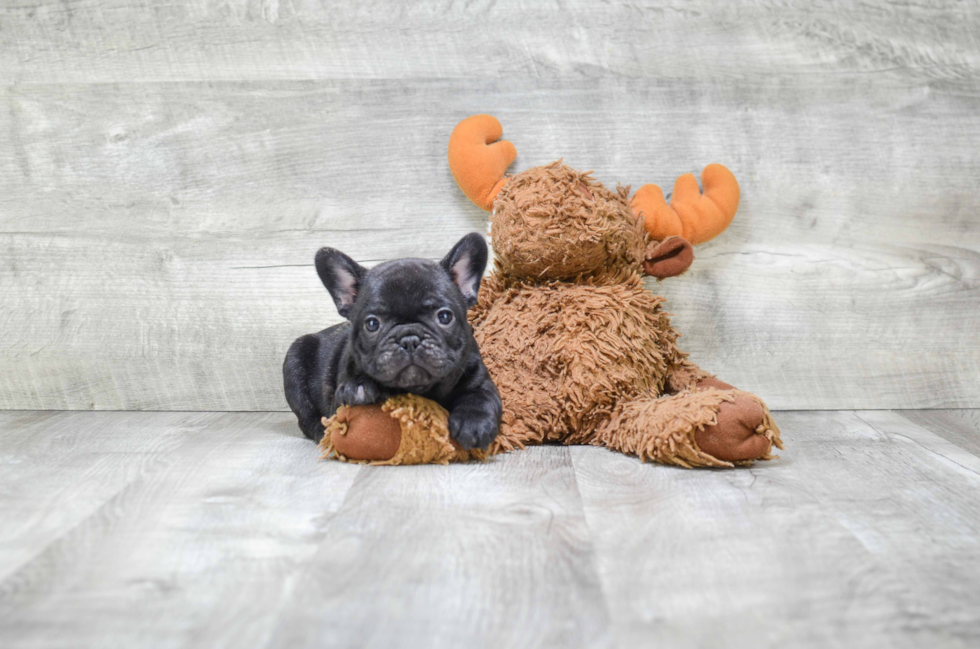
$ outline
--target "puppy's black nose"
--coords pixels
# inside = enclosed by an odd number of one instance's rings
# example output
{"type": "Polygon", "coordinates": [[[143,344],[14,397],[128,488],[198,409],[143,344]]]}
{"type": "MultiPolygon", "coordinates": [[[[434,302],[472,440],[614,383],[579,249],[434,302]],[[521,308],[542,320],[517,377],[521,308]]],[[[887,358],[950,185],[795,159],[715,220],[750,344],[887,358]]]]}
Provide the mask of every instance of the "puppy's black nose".
{"type": "Polygon", "coordinates": [[[405,350],[409,352],[414,352],[421,343],[421,338],[418,336],[413,334],[404,336],[399,341],[399,345],[405,350]]]}

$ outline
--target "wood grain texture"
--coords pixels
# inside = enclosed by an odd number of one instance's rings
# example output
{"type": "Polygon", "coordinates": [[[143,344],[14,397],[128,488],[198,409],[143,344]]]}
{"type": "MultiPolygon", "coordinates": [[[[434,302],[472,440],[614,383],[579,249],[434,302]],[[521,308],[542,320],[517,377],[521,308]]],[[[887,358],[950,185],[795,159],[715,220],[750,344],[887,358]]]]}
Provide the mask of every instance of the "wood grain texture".
{"type": "Polygon", "coordinates": [[[538,448],[497,458],[485,464],[450,467],[366,468],[358,477],[317,552],[297,584],[294,599],[279,618],[272,644],[283,647],[320,646],[517,647],[610,647],[613,639],[605,598],[595,569],[596,562],[567,448],[538,448]]]}
{"type": "Polygon", "coordinates": [[[781,408],[928,408],[980,406],[980,222],[975,180],[980,174],[979,9],[960,3],[853,5],[846,3],[562,3],[360,3],[330,7],[307,2],[189,2],[164,5],[127,1],[8,4],[0,9],[0,359],[0,408],[284,410],[278,365],[292,339],[338,321],[310,263],[316,248],[331,244],[368,263],[405,255],[439,257],[465,232],[484,229],[486,216],[464,200],[446,169],[445,142],[455,121],[476,111],[496,113],[518,150],[517,170],[561,157],[607,183],[671,183],[676,176],[717,160],[733,168],[742,185],[743,205],[730,231],[701,248],[691,273],[661,285],[686,348],[701,365],[781,408]]]}
{"type": "Polygon", "coordinates": [[[0,414],[0,445],[3,449],[3,493],[0,502],[0,518],[5,522],[0,528],[0,578],[5,578],[33,559],[68,530],[86,520],[140,476],[160,464],[160,459],[176,448],[184,437],[199,431],[220,416],[215,414],[162,413],[151,417],[136,413],[126,415],[119,413],[24,413],[0,414]]]}
{"type": "Polygon", "coordinates": [[[624,646],[753,646],[970,647],[980,640],[976,585],[980,579],[980,459],[892,412],[778,413],[788,449],[780,460],[741,471],[682,471],[642,466],[625,457],[581,447],[571,449],[579,484],[617,634],[624,646]]]}
{"type": "Polygon", "coordinates": [[[980,410],[919,410],[917,411],[901,411],[902,416],[921,427],[926,428],[955,445],[975,455],[980,457],[980,410]]]}
{"type": "Polygon", "coordinates": [[[593,79],[609,76],[752,81],[783,73],[913,76],[925,80],[973,80],[980,69],[975,37],[980,21],[974,4],[952,0],[934,0],[928,3],[885,2],[856,4],[842,0],[823,0],[802,6],[777,0],[739,0],[721,3],[653,0],[598,2],[594,0],[527,2],[504,0],[405,3],[398,0],[367,0],[355,3],[325,3],[306,0],[189,0],[161,5],[151,0],[35,0],[4,5],[0,12],[0,67],[16,83],[149,81],[309,79],[340,78],[482,78],[570,76],[593,79]]]}
{"type": "MultiPolygon", "coordinates": [[[[898,412],[777,412],[787,446],[780,459],[747,469],[693,471],[653,465],[596,447],[538,447],[473,465],[368,468],[315,459],[318,454],[286,413],[0,413],[0,646],[13,649],[56,646],[91,647],[533,646],[974,647],[980,635],[980,457],[898,412]]],[[[954,417],[976,422],[979,411],[959,411],[954,417]]]]}
{"type": "Polygon", "coordinates": [[[72,646],[392,646],[607,646],[613,641],[568,449],[538,449],[471,466],[377,469],[323,460],[287,414],[78,413],[71,415],[1,413],[0,432],[21,440],[17,448],[0,445],[0,465],[15,468],[0,475],[0,512],[18,524],[4,530],[0,580],[0,644],[5,647],[51,646],[71,637],[72,646]],[[81,480],[87,493],[100,486],[89,475],[106,474],[120,452],[122,432],[128,432],[129,482],[107,489],[84,510],[76,506],[81,497],[63,498],[81,480]],[[67,430],[87,441],[71,443],[67,430]]]}
{"type": "Polygon", "coordinates": [[[0,431],[19,440],[17,448],[1,447],[3,471],[0,510],[14,526],[4,526],[0,596],[0,642],[4,647],[70,645],[82,647],[131,646],[223,646],[260,644],[293,594],[294,579],[316,549],[324,527],[339,508],[359,468],[335,464],[328,471],[316,460],[317,452],[284,414],[78,413],[88,416],[5,413],[0,414],[0,431]]]}

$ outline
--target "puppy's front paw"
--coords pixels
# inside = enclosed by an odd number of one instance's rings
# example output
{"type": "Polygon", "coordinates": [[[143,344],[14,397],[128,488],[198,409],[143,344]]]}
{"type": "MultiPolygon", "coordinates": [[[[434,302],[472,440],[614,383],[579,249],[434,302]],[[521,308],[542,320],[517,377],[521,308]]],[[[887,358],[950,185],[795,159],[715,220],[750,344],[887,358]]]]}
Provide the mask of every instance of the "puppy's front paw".
{"type": "Polygon", "coordinates": [[[381,402],[388,398],[387,392],[383,390],[371,379],[363,377],[343,382],[337,388],[335,394],[335,400],[337,404],[354,406],[359,405],[368,405],[381,402]]]}
{"type": "Polygon", "coordinates": [[[459,443],[462,448],[466,450],[477,448],[486,449],[498,434],[498,425],[496,419],[479,410],[464,408],[456,408],[450,413],[449,422],[450,436],[459,443]]]}

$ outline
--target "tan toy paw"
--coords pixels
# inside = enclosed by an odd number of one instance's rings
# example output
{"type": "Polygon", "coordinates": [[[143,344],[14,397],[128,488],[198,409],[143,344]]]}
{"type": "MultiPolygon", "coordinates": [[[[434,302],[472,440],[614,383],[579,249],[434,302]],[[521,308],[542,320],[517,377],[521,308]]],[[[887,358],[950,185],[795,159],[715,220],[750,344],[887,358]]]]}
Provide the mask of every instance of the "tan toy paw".
{"type": "Polygon", "coordinates": [[[365,406],[341,407],[333,417],[323,419],[325,434],[319,446],[323,454],[320,459],[332,457],[344,461],[381,465],[440,464],[473,459],[485,460],[487,453],[479,449],[463,450],[449,435],[448,412],[437,403],[414,395],[397,395],[380,404],[365,406]]]}
{"type": "Polygon", "coordinates": [[[768,411],[758,398],[748,393],[736,390],[732,386],[717,379],[709,377],[698,382],[697,389],[712,388],[722,390],[735,390],[734,400],[720,403],[715,424],[706,426],[695,432],[695,440],[700,450],[721,460],[734,463],[744,463],[762,459],[771,459],[770,452],[773,445],[782,448],[779,431],[770,417],[768,411]]]}
{"type": "Polygon", "coordinates": [[[771,440],[766,436],[757,432],[762,426],[764,414],[761,406],[749,398],[741,397],[732,402],[722,402],[717,415],[717,424],[707,426],[695,433],[695,440],[701,450],[721,460],[732,462],[755,460],[767,456],[772,444],[771,440]]]}

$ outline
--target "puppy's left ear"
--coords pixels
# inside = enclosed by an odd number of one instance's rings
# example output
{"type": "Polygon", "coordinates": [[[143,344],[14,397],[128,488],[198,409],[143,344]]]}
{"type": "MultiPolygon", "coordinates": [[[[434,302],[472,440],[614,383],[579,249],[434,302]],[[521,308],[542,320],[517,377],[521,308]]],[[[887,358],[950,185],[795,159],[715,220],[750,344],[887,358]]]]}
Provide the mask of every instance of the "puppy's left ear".
{"type": "Polygon", "coordinates": [[[473,306],[476,302],[480,284],[488,259],[488,248],[484,237],[478,233],[470,233],[461,239],[452,249],[440,263],[445,268],[461,291],[468,308],[473,306]]]}

